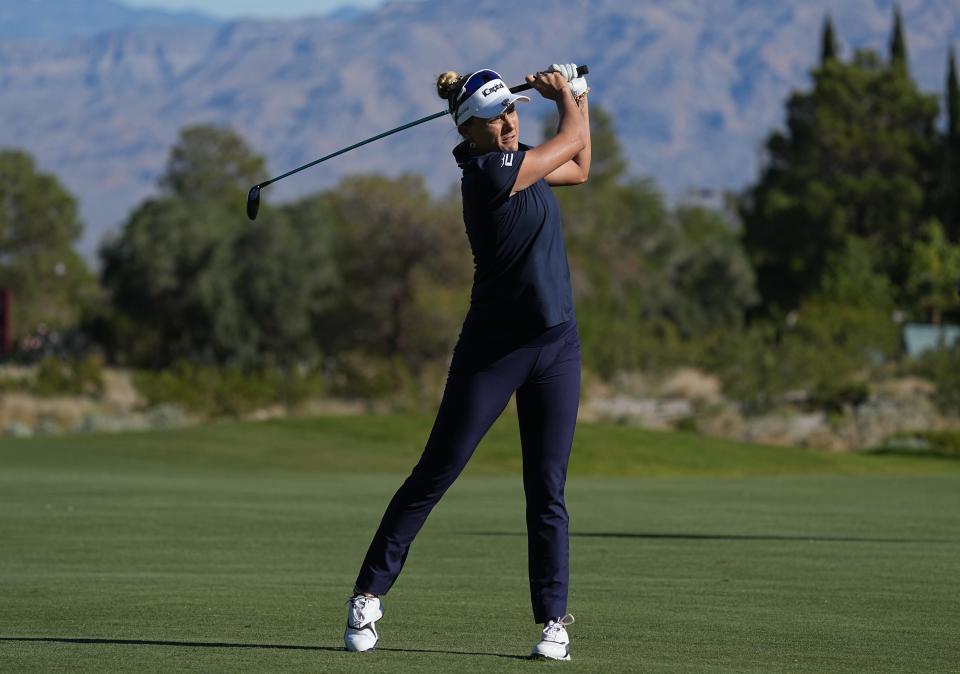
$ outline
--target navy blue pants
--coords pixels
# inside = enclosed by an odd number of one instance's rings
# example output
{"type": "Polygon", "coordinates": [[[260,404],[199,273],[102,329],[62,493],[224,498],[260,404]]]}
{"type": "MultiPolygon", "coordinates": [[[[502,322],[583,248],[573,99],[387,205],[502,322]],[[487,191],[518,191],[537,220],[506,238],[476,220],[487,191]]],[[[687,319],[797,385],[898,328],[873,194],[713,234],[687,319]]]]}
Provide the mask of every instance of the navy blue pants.
{"type": "Polygon", "coordinates": [[[566,613],[568,582],[568,516],[564,501],[564,487],[579,403],[580,379],[580,345],[576,323],[572,319],[520,344],[462,336],[455,349],[441,405],[421,459],[390,502],[364,560],[356,584],[356,589],[380,596],[388,592],[401,571],[410,546],[434,506],[462,471],[479,442],[506,406],[515,391],[522,449],[528,547],[528,563],[531,598],[535,622],[542,623],[566,613]]]}

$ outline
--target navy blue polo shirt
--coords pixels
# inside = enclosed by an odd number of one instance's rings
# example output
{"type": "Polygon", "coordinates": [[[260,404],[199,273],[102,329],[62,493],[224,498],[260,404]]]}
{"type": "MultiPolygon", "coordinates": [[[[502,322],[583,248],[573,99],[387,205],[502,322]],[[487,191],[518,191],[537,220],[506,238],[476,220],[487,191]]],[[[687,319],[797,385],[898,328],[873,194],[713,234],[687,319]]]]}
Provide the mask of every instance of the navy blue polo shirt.
{"type": "Polygon", "coordinates": [[[511,192],[529,146],[521,144],[517,152],[494,152],[481,155],[470,155],[467,143],[462,143],[454,149],[454,155],[463,172],[461,186],[465,228],[472,250],[475,268],[470,308],[463,328],[466,334],[531,336],[574,318],[570,274],[561,226],[559,204],[544,178],[511,196],[511,192]]]}

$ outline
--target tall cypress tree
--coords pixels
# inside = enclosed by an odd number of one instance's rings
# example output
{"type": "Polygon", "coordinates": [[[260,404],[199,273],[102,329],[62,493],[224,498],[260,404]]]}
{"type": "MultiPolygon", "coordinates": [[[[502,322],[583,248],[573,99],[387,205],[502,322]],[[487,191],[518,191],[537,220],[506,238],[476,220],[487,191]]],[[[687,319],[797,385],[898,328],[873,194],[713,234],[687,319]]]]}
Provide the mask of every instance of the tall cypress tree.
{"type": "Polygon", "coordinates": [[[948,71],[946,83],[946,103],[948,136],[952,145],[956,146],[960,145],[960,82],[958,78],[955,49],[951,45],[948,58],[948,71]]]}
{"type": "Polygon", "coordinates": [[[899,4],[894,4],[894,23],[893,30],[890,42],[890,56],[891,66],[898,70],[907,71],[908,67],[908,55],[907,44],[903,24],[902,15],[899,4]]]}
{"type": "Polygon", "coordinates": [[[943,140],[942,165],[937,188],[937,210],[950,239],[955,242],[960,241],[960,83],[958,79],[955,50],[952,46],[949,51],[945,98],[946,108],[946,136],[943,140]]]}
{"type": "Polygon", "coordinates": [[[839,48],[831,16],[828,12],[824,19],[821,40],[821,66],[826,65],[826,63],[837,60],[839,53],[839,48]]]}

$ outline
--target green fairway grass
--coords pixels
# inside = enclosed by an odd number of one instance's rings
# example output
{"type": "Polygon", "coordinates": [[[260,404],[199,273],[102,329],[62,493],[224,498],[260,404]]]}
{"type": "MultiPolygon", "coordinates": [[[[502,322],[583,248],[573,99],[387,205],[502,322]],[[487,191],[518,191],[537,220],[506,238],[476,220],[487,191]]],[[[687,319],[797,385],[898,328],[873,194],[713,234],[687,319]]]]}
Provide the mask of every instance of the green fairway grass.
{"type": "Polygon", "coordinates": [[[385,602],[379,649],[364,656],[341,651],[344,604],[369,540],[390,497],[418,456],[431,424],[428,417],[386,416],[224,424],[166,432],[0,441],[0,671],[474,672],[803,671],[960,671],[960,461],[940,458],[833,454],[749,445],[689,435],[592,424],[579,425],[567,493],[571,517],[573,662],[546,663],[524,660],[538,633],[530,617],[516,419],[502,418],[481,445],[466,473],[438,506],[412,548],[405,571],[385,602]]]}

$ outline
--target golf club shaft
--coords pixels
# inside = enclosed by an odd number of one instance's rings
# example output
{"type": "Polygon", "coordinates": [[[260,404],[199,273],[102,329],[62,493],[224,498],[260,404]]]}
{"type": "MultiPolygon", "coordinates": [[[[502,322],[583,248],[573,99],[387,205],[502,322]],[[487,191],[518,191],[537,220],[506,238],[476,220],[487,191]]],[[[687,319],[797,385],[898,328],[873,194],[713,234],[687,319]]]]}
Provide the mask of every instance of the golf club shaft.
{"type": "MultiPolygon", "coordinates": [[[[448,109],[443,111],[430,115],[358,142],[352,145],[317,159],[281,175],[259,184],[255,188],[262,188],[289,176],[367,144],[401,131],[449,114],[448,109]]],[[[511,92],[516,93],[532,89],[532,84],[524,83],[510,88],[511,92]]],[[[580,66],[577,70],[579,77],[589,73],[587,66],[580,66]]]]}
{"type": "Polygon", "coordinates": [[[450,113],[445,110],[406,124],[361,141],[315,160],[281,175],[260,184],[256,187],[261,188],[320,163],[377,140],[401,131],[426,122],[450,113]]]}

